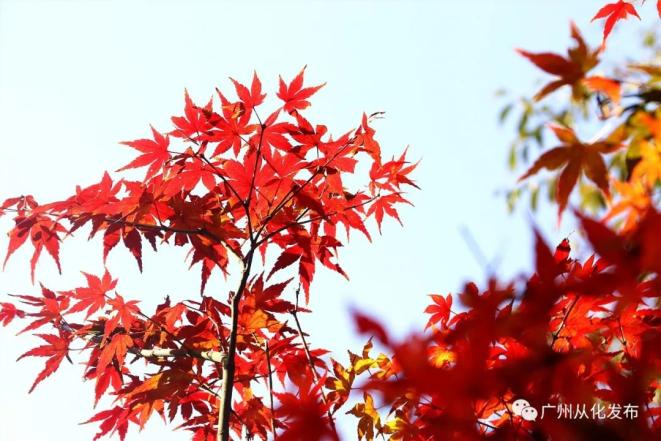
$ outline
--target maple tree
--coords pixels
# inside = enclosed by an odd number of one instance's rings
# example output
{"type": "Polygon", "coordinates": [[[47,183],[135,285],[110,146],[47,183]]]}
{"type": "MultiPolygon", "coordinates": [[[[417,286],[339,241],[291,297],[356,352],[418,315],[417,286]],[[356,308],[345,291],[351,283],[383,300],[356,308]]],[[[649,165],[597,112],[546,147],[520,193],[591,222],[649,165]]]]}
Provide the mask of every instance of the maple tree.
{"type": "MultiPolygon", "coordinates": [[[[231,78],[237,98],[234,102],[218,89],[216,97],[200,107],[185,93],[184,115],[172,117],[173,129],[164,134],[151,127],[151,137],[122,143],[138,152],[136,158],[117,171],[145,168],[143,180],[114,179],[106,172],[98,183],[82,188],[64,200],[39,205],[32,196],[9,198],[0,207],[3,213],[13,213],[15,226],[11,231],[5,263],[16,250],[30,242],[34,249],[30,263],[33,281],[41,251],[46,250],[60,269],[59,246],[83,227],[90,226],[90,238],[102,235],[103,259],[122,242],[142,270],[142,246],[145,241],[155,250],[166,244],[189,248],[190,264],[201,266],[201,298],[174,303],[168,298],[152,312],[143,311],[138,301],[117,293],[118,280],[106,270],[103,275],[84,274],[86,285],[57,293],[42,286],[41,295],[14,295],[23,307],[3,302],[0,317],[4,326],[18,317],[29,321],[21,332],[32,331],[46,343],[25,353],[22,357],[47,357],[46,364],[30,390],[57,370],[76,340],[84,341],[85,379],[95,382],[95,401],[112,394],[116,406],[95,414],[88,422],[100,422],[97,438],[116,431],[123,440],[131,423],[142,427],[155,412],[172,421],[179,414],[195,439],[230,439],[230,432],[266,438],[268,432],[284,429],[281,438],[294,437],[300,422],[287,422],[288,402],[301,400],[286,390],[293,385],[320,409],[323,394],[316,382],[324,350],[309,348],[296,314],[308,312],[298,301],[301,290],[306,303],[318,263],[346,277],[338,261],[337,249],[343,245],[341,231],[357,231],[371,239],[365,222],[372,216],[380,228],[384,217],[398,218],[397,206],[406,202],[402,187],[416,185],[408,176],[417,166],[408,162],[405,154],[384,160],[371,123],[380,114],[364,115],[357,127],[335,138],[327,133],[327,126],[310,122],[302,113],[310,104],[309,98],[324,85],[305,87],[303,69],[289,84],[280,77],[277,97],[281,104],[263,119],[258,112],[267,97],[256,74],[248,87],[231,78]],[[239,269],[239,285],[224,298],[205,294],[205,285],[213,272],[226,273],[239,269]],[[362,160],[368,166],[360,175],[365,185],[353,189],[344,182],[362,160]],[[275,283],[276,273],[289,271],[296,276],[275,283]],[[269,404],[252,390],[266,387],[269,404]],[[132,358],[143,358],[148,368],[134,364],[132,358]],[[281,392],[275,391],[274,378],[282,384],[281,392]],[[293,314],[297,327],[287,324],[293,314]],[[282,404],[276,410],[274,396],[282,404]]],[[[318,429],[326,432],[327,421],[318,429]]]]}
{"type": "Polygon", "coordinates": [[[553,249],[535,232],[535,274],[508,283],[492,278],[484,289],[469,281],[458,296],[431,294],[425,328],[403,340],[395,339],[378,318],[356,311],[355,323],[368,342],[344,363],[309,345],[298,317],[306,308],[318,264],[346,277],[337,257],[344,229],[348,241],[352,229],[371,239],[367,221],[373,216],[379,230],[385,216],[399,220],[397,207],[407,203],[403,189],[416,186],[411,176],[416,166],[403,154],[384,160],[372,123],[380,114],[364,115],[358,126],[338,137],[329,136],[327,126],[310,122],[303,114],[320,86],[304,87],[304,69],[291,82],[279,81],[277,106],[264,120],[260,115],[266,96],[255,73],[249,87],[233,79],[236,102],[217,89],[217,97],[197,106],[186,92],[184,115],[172,117],[173,129],[163,133],[152,127],[151,137],[122,143],[138,152],[135,159],[117,171],[146,168],[142,180],[115,179],[109,174],[62,201],[40,204],[31,196],[9,198],[0,205],[0,213],[14,216],[5,263],[15,251],[30,242],[32,279],[44,248],[59,268],[60,244],[87,226],[90,238],[102,235],[102,260],[121,242],[141,267],[144,240],[155,250],[167,244],[188,248],[190,264],[201,269],[200,297],[174,303],[166,297],[153,313],[118,292],[119,280],[109,273],[83,274],[85,285],[56,293],[43,285],[39,294],[14,295],[16,302],[0,302],[0,323],[27,322],[20,332],[32,332],[44,342],[20,357],[45,357],[45,366],[33,382],[32,391],[72,355],[72,342],[83,342],[84,379],[94,381],[96,403],[104,396],[113,397],[113,407],[96,413],[86,422],[100,425],[95,439],[115,433],[123,440],[131,424],[141,428],[155,413],[191,432],[193,440],[228,440],[235,437],[288,440],[339,439],[334,422],[341,411],[356,418],[358,440],[519,439],[655,439],[660,429],[659,412],[661,259],[661,213],[658,206],[661,183],[661,71],[656,63],[631,64],[610,74],[591,75],[606,52],[606,42],[617,22],[638,14],[635,3],[620,1],[603,6],[592,20],[605,19],[602,46],[591,49],[574,23],[570,30],[574,45],[565,56],[519,50],[520,54],[555,79],[529,100],[519,126],[525,136],[540,140],[543,128],[527,129],[533,115],[554,133],[560,144],[546,150],[520,174],[519,182],[547,186],[561,216],[579,195],[574,211],[580,228],[595,254],[580,260],[573,257],[569,238],[553,249]],[[522,397],[537,408],[579,405],[590,408],[636,405],[637,418],[524,418],[514,402],[522,397]],[[237,286],[222,298],[204,291],[213,273],[239,275],[237,286]],[[598,129],[595,139],[583,141],[574,114],[587,114],[586,126],[598,129]],[[557,111],[534,107],[554,96],[560,101],[557,111]],[[363,180],[360,187],[348,186],[349,174],[363,180]],[[564,85],[572,89],[569,99],[560,96],[564,85]],[[545,169],[552,172],[552,178],[538,177],[545,169]]]}

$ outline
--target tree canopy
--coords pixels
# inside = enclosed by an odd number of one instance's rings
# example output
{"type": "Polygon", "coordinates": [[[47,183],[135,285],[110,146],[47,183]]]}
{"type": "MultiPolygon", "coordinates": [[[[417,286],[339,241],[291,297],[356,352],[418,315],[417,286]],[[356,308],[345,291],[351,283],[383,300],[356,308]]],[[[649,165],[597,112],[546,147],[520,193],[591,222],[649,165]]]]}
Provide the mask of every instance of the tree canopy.
{"type": "Polygon", "coordinates": [[[189,431],[194,441],[245,439],[310,440],[339,439],[336,419],[356,417],[357,439],[419,440],[464,439],[634,440],[655,439],[659,431],[659,308],[661,261],[661,108],[659,50],[653,44],[649,61],[616,64],[606,73],[600,70],[614,26],[638,14],[635,2],[620,1],[603,6],[592,20],[603,20],[603,40],[594,47],[585,40],[576,24],[569,25],[572,44],[566,55],[518,49],[519,53],[551,78],[531,99],[524,99],[510,162],[521,178],[510,196],[530,190],[533,206],[540,188],[547,188],[561,223],[572,213],[594,254],[578,259],[572,253],[571,237],[550,246],[536,231],[534,272],[526,277],[504,282],[494,275],[483,288],[470,281],[459,294],[431,294],[423,328],[406,339],[395,338],[380,318],[355,310],[354,321],[367,343],[342,358],[310,345],[298,316],[308,310],[311,287],[318,265],[346,277],[337,253],[357,233],[369,239],[388,217],[400,222],[398,208],[408,203],[406,191],[417,191],[415,168],[406,151],[382,152],[373,124],[382,113],[364,114],[356,126],[337,136],[306,114],[313,95],[326,85],[305,85],[305,67],[290,81],[280,78],[273,100],[268,99],[256,72],[248,83],[231,79],[234,91],[218,90],[208,101],[196,104],[186,91],[183,114],[171,117],[171,128],[151,128],[149,136],[121,143],[136,152],[133,161],[59,201],[40,203],[31,194],[7,198],[0,206],[0,214],[14,217],[4,264],[17,249],[31,245],[30,271],[34,282],[42,254],[48,254],[59,268],[60,245],[81,232],[100,239],[102,261],[122,243],[142,270],[143,244],[157,252],[169,244],[188,250],[187,264],[200,270],[199,295],[176,303],[167,297],[153,310],[143,310],[139,300],[120,294],[120,280],[107,270],[101,274],[83,273],[85,285],[57,291],[47,287],[0,302],[0,324],[23,322],[21,333],[30,332],[44,342],[19,357],[44,357],[45,364],[29,391],[54,374],[65,360],[82,362],[84,379],[94,383],[94,401],[110,396],[113,406],[96,412],[85,422],[99,425],[95,440],[110,434],[124,440],[131,425],[141,429],[155,414],[189,431]],[[219,295],[205,290],[211,274],[236,275],[236,286],[219,295]],[[545,150],[529,162],[528,145],[533,141],[545,150]],[[549,148],[542,137],[547,127],[557,140],[549,148]],[[590,140],[581,135],[586,127],[597,133],[590,140]],[[142,173],[138,181],[126,177],[136,169],[142,173]]]}

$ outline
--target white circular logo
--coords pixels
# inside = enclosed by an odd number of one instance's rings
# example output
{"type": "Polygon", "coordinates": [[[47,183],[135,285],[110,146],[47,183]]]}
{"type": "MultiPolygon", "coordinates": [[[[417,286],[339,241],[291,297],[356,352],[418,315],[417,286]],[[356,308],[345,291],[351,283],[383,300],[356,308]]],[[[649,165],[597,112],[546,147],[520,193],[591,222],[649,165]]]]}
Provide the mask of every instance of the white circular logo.
{"type": "Polygon", "coordinates": [[[521,411],[521,416],[524,420],[529,421],[534,421],[538,418],[538,413],[536,409],[532,407],[526,407],[521,411]]]}
{"type": "Polygon", "coordinates": [[[524,399],[517,399],[512,405],[512,412],[517,416],[522,416],[522,413],[525,408],[529,408],[531,407],[530,403],[526,400],[524,399]]]}

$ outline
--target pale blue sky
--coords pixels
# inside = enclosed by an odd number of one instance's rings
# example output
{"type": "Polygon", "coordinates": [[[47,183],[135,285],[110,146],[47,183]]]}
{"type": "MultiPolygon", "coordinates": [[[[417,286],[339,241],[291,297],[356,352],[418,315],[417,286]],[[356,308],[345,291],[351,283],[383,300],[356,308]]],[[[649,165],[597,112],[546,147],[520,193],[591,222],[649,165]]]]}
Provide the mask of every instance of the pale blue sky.
{"type": "MultiPolygon", "coordinates": [[[[247,81],[255,68],[268,92],[274,91],[278,73],[289,79],[306,63],[308,84],[329,83],[315,98],[309,117],[326,122],[336,134],[356,125],[362,112],[387,111],[386,118],[375,125],[385,153],[396,153],[409,144],[411,157],[423,159],[415,176],[422,190],[409,195],[416,207],[401,210],[404,228],[390,221],[371,245],[359,236],[342,251],[342,261],[351,281],[320,270],[313,286],[311,306],[315,314],[303,320],[313,344],[334,350],[337,358],[345,360],[345,349],[361,348],[347,312],[354,305],[379,317],[400,334],[423,327],[427,294],[455,292],[468,277],[482,282],[485,275],[458,232],[461,225],[468,227],[488,258],[501,258],[500,273],[513,276],[529,266],[530,219],[525,210],[509,217],[503,199],[494,192],[515,182],[504,166],[511,133],[497,126],[496,115],[502,103],[493,96],[500,86],[522,92],[535,90],[540,73],[512,51],[514,47],[563,50],[567,46],[569,18],[574,18],[594,45],[600,40],[600,26],[588,21],[604,0],[564,1],[400,1],[256,2],[56,1],[0,0],[0,200],[12,195],[33,193],[41,202],[69,195],[76,185],[96,182],[104,170],[114,170],[128,162],[133,153],[116,143],[145,136],[149,124],[167,131],[169,116],[182,111],[184,86],[198,102],[209,98],[215,86],[228,88],[228,76],[247,81]]],[[[16,326],[0,331],[0,441],[57,439],[90,440],[97,427],[76,425],[92,415],[92,385],[80,382],[82,368],[66,364],[28,397],[27,391],[44,360],[13,361],[36,342],[27,336],[15,337],[16,326]]],[[[109,268],[121,278],[119,290],[127,297],[138,298],[149,308],[169,293],[175,297],[196,296],[200,269],[187,273],[181,250],[165,250],[157,255],[147,252],[143,277],[127,253],[117,250],[109,260],[109,268]]],[[[101,272],[99,244],[76,240],[62,247],[64,274],[60,278],[48,258],[44,258],[36,276],[52,289],[66,289],[82,282],[78,270],[101,272]]],[[[9,293],[30,293],[27,250],[17,253],[0,277],[0,302],[9,293]]],[[[138,438],[144,441],[187,440],[188,432],[172,432],[156,420],[138,438]]],[[[634,40],[616,34],[611,39],[611,50],[626,52],[634,40]]],[[[550,241],[559,241],[571,228],[555,229],[552,221],[544,228],[550,241]]],[[[227,290],[221,278],[211,281],[209,292],[227,290]]],[[[0,230],[7,231],[12,223],[3,217],[0,230]]],[[[0,249],[6,248],[6,235],[1,234],[0,249]]],[[[648,4],[644,16],[654,15],[648,4]]],[[[128,439],[139,439],[130,431],[128,439]]]]}

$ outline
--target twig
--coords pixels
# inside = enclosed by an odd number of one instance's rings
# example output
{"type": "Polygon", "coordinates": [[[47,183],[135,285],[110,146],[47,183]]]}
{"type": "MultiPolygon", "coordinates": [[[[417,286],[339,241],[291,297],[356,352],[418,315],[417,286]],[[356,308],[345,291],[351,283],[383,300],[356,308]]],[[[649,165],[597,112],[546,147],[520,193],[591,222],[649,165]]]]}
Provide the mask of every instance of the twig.
{"type": "Polygon", "coordinates": [[[269,344],[267,340],[265,343],[265,352],[267,364],[268,374],[267,382],[268,384],[269,395],[270,401],[269,401],[271,417],[270,421],[271,423],[271,428],[273,435],[274,441],[277,440],[277,436],[275,424],[274,406],[273,389],[273,385],[272,370],[270,353],[269,344]]]}
{"type": "MultiPolygon", "coordinates": [[[[294,318],[298,333],[302,341],[309,366],[316,381],[320,382],[321,378],[314,365],[310,350],[299,320],[297,315],[298,305],[298,301],[300,290],[300,285],[296,292],[296,304],[295,308],[291,313],[294,318]]],[[[335,423],[328,403],[328,400],[322,386],[320,390],[323,402],[326,408],[326,412],[329,419],[329,422],[334,433],[337,434],[335,423]]]]}

